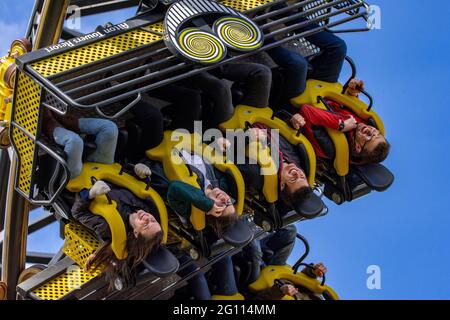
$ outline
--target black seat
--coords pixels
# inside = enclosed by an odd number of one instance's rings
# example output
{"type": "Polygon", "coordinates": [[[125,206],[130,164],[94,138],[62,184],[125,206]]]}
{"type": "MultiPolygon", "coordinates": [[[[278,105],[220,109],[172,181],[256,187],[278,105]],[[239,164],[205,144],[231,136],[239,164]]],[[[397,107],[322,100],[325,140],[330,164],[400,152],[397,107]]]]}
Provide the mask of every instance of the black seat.
{"type": "Polygon", "coordinates": [[[150,272],[157,276],[162,277],[169,275],[178,271],[179,267],[179,262],[175,255],[164,246],[160,246],[157,250],[148,255],[143,262],[143,266],[150,272]]]}
{"type": "Polygon", "coordinates": [[[248,221],[244,218],[242,218],[232,225],[228,227],[222,235],[222,239],[227,243],[234,247],[240,247],[244,246],[250,242],[253,238],[253,233],[249,225],[248,221]]]}
{"type": "Polygon", "coordinates": [[[302,217],[306,219],[311,219],[316,217],[321,214],[324,209],[325,206],[323,202],[320,197],[313,192],[312,192],[304,198],[300,205],[296,208],[296,212],[302,217]]]}
{"type": "Polygon", "coordinates": [[[317,217],[325,214],[328,210],[326,206],[318,195],[313,192],[311,194],[307,195],[304,199],[296,208],[292,208],[291,206],[286,204],[282,201],[277,202],[276,209],[281,218],[282,226],[286,226],[300,220],[309,219],[313,219],[317,217]]]}
{"type": "Polygon", "coordinates": [[[354,172],[370,187],[374,190],[381,192],[389,188],[392,184],[394,180],[394,176],[386,167],[381,164],[366,164],[364,165],[358,165],[353,167],[354,172]]]}

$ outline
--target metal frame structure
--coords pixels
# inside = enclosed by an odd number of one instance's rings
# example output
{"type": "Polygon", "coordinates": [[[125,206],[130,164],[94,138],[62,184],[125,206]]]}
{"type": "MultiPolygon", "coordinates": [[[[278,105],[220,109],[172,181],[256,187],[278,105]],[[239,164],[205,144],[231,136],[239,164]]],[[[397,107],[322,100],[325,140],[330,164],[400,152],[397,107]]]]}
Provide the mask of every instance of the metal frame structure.
{"type": "MultiPolygon", "coordinates": [[[[333,32],[332,28],[357,19],[367,19],[368,6],[363,0],[303,0],[284,8],[262,13],[277,4],[287,2],[283,0],[274,0],[244,12],[263,30],[266,39],[277,39],[252,52],[228,57],[217,65],[198,67],[175,56],[164,45],[160,24],[163,18],[161,14],[146,15],[145,20],[140,16],[138,20],[128,20],[126,29],[103,34],[100,39],[81,41],[77,45],[53,50],[39,49],[59,42],[59,38],[86,37],[73,31],[62,29],[68,5],[78,5],[82,16],[135,6],[139,5],[139,0],[100,0],[96,1],[82,0],[36,0],[26,33],[33,41],[35,51],[17,59],[18,70],[15,83],[15,93],[19,92],[24,80],[38,91],[37,109],[29,112],[36,122],[33,132],[20,120],[16,119],[18,97],[14,96],[10,134],[15,151],[8,165],[6,154],[2,150],[0,176],[4,182],[9,168],[9,181],[5,199],[0,199],[0,209],[5,212],[5,220],[2,265],[2,280],[8,284],[8,299],[16,299],[16,292],[23,298],[36,299],[31,290],[66,270],[74,261],[60,253],[49,261],[49,255],[29,253],[30,261],[47,262],[50,267],[16,287],[19,274],[25,268],[27,234],[51,222],[52,218],[47,216],[28,227],[29,204],[53,206],[55,210],[61,210],[55,201],[65,187],[69,178],[67,166],[63,158],[55,150],[40,139],[41,108],[49,108],[64,115],[70,109],[89,110],[97,112],[98,116],[114,119],[126,112],[147,93],[154,89],[218,67],[223,64],[238,61],[252,55],[325,30],[333,32]],[[38,64],[58,57],[78,48],[91,46],[100,41],[111,41],[132,32],[139,32],[152,36],[155,40],[62,71],[47,75],[36,68],[38,64]],[[34,174],[37,167],[39,151],[46,153],[56,160],[66,174],[59,186],[52,186],[54,193],[48,198],[36,198],[34,174]],[[24,159],[19,152],[20,144],[26,140],[33,146],[31,159],[27,159],[30,171],[29,192],[24,192],[17,183],[21,172],[24,159]],[[110,116],[101,108],[131,98],[136,100],[110,116]],[[118,85],[85,93],[85,89],[101,87],[112,81],[119,81],[118,85]],[[308,31],[300,31],[313,24],[320,25],[308,31]],[[294,20],[308,16],[308,21],[298,23],[294,20]],[[141,73],[148,69],[153,70],[147,74],[141,73]],[[157,61],[147,62],[157,56],[157,61]],[[14,138],[21,134],[19,141],[14,138]]],[[[130,291],[126,290],[128,298],[159,298],[166,297],[177,288],[185,284],[195,273],[181,279],[175,277],[163,280],[149,277],[130,291]]],[[[119,291],[106,295],[106,285],[101,277],[96,277],[64,299],[125,298],[124,292],[119,291]]],[[[207,270],[223,254],[232,255],[241,249],[235,248],[226,251],[210,261],[202,261],[197,272],[207,270]]],[[[337,32],[368,31],[369,27],[363,29],[341,30],[337,32]]]]}

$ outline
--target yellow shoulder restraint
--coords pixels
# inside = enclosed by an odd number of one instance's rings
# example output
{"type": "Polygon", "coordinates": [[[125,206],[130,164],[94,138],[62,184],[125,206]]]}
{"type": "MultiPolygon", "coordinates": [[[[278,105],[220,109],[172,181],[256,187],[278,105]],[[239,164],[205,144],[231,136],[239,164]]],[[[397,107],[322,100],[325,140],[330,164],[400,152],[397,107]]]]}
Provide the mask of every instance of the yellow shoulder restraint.
{"type": "MultiPolygon", "coordinates": [[[[225,161],[223,154],[216,154],[215,149],[202,143],[201,136],[196,133],[190,134],[184,131],[165,131],[163,142],[158,146],[146,152],[147,157],[162,163],[165,174],[170,181],[177,180],[191,185],[200,189],[200,187],[197,182],[197,175],[193,172],[191,173],[180,155],[181,150],[200,155],[217,169],[222,172],[230,172],[234,179],[237,187],[238,196],[235,204],[237,215],[241,215],[243,211],[245,195],[245,187],[243,178],[237,167],[230,161],[225,161]]],[[[206,224],[205,219],[205,213],[192,205],[191,210],[190,220],[195,230],[200,231],[204,229],[206,224]]]]}
{"type": "MultiPolygon", "coordinates": [[[[318,98],[319,97],[332,100],[347,107],[359,117],[365,120],[372,119],[374,120],[381,134],[385,135],[385,130],[384,125],[380,117],[372,109],[368,111],[368,106],[364,102],[357,98],[346,94],[342,94],[343,86],[339,83],[330,83],[317,80],[308,80],[306,88],[303,94],[295,98],[291,99],[291,103],[296,107],[300,107],[306,104],[325,110],[328,110],[318,98]]],[[[335,146],[336,156],[335,154],[334,166],[336,171],[339,176],[347,176],[349,169],[349,161],[350,157],[349,150],[349,146],[345,134],[335,130],[326,128],[328,133],[335,146]]]]}
{"type": "MultiPolygon", "coordinates": [[[[110,165],[95,163],[84,163],[82,173],[76,178],[71,180],[67,185],[67,189],[72,192],[79,192],[84,189],[88,189],[92,187],[92,183],[91,178],[93,177],[98,180],[103,180],[111,183],[115,185],[129,190],[136,196],[142,199],[151,199],[155,205],[158,211],[162,230],[164,234],[163,239],[163,244],[167,242],[168,228],[168,216],[166,207],[163,200],[155,190],[148,188],[145,183],[122,171],[122,167],[116,163],[110,165]]],[[[111,231],[112,237],[112,241],[111,246],[115,254],[118,259],[124,259],[128,256],[125,249],[127,237],[125,225],[117,209],[115,201],[108,202],[106,195],[94,198],[90,206],[91,213],[102,216],[107,222],[111,231]]]]}

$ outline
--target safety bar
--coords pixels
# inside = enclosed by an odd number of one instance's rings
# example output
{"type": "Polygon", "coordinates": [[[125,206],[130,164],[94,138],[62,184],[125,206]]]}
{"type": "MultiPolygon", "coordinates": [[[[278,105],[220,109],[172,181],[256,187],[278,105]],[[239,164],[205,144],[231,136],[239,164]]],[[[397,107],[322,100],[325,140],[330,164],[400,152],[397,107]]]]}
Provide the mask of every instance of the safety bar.
{"type": "MultiPolygon", "coordinates": [[[[28,195],[24,193],[18,188],[16,183],[15,188],[17,192],[26,198],[31,204],[41,206],[48,206],[53,204],[63,191],[68,183],[70,179],[70,175],[66,161],[59,155],[48,146],[42,142],[34,138],[29,132],[18,125],[15,121],[11,121],[11,126],[16,128],[19,130],[29,138],[34,141],[35,145],[42,149],[53,158],[60,164],[64,171],[64,175],[63,182],[51,196],[49,200],[37,200],[32,196],[28,195]]],[[[57,178],[53,175],[49,182],[55,182],[57,178]]],[[[15,150],[18,150],[13,138],[11,141],[14,146],[15,150]]],[[[22,159],[18,158],[18,167],[20,167],[22,159]]],[[[54,186],[50,186],[54,190],[54,186]]]]}
{"type": "Polygon", "coordinates": [[[334,113],[335,113],[329,105],[327,101],[321,96],[318,96],[317,99],[318,104],[320,102],[324,105],[329,112],[334,113]]]}
{"type": "MultiPolygon", "coordinates": [[[[326,3],[322,5],[315,7],[312,9],[307,11],[303,11],[295,14],[291,14],[281,19],[266,23],[260,26],[261,29],[264,30],[268,29],[280,24],[285,24],[290,22],[296,19],[309,16],[312,14],[317,13],[324,10],[332,8],[334,3],[341,3],[348,0],[337,0],[336,2],[330,3],[326,3]]],[[[318,0],[309,0],[305,2],[301,2],[291,6],[287,7],[283,9],[288,9],[287,12],[292,11],[293,8],[299,8],[314,2],[318,0]]],[[[280,15],[280,11],[275,11],[276,15],[280,15]]]]}
{"type": "MultiPolygon", "coordinates": [[[[136,166],[130,163],[127,163],[121,162],[121,170],[119,171],[119,175],[123,175],[123,174],[125,171],[126,170],[134,171],[134,167],[136,166]]],[[[146,185],[146,189],[144,190],[148,191],[150,189],[151,185],[151,177],[149,176],[145,178],[146,185]]]]}
{"type": "MultiPolygon", "coordinates": [[[[294,273],[295,274],[297,273],[300,266],[304,266],[311,269],[314,269],[314,267],[308,264],[304,263],[303,264],[304,259],[308,256],[310,249],[309,243],[308,243],[307,239],[298,233],[297,233],[296,237],[302,241],[305,247],[305,251],[304,253],[294,265],[293,267],[294,273]]],[[[323,275],[322,278],[321,286],[324,286],[326,279],[325,275],[323,275]]]]}
{"type": "MultiPolygon", "coordinates": [[[[303,266],[308,268],[314,270],[314,267],[309,264],[304,263],[300,263],[299,267],[300,266],[303,266]]],[[[324,285],[326,281],[326,278],[324,273],[322,276],[321,286],[325,286],[324,285]]]]}
{"type": "Polygon", "coordinates": [[[310,247],[308,242],[307,239],[298,233],[297,232],[296,238],[300,240],[301,240],[305,247],[305,251],[304,253],[293,266],[294,274],[296,274],[298,270],[302,263],[308,255],[310,251],[310,247]]]}
{"type": "MultiPolygon", "coordinates": [[[[327,29],[328,32],[336,34],[344,33],[357,32],[366,32],[371,30],[373,26],[371,21],[369,19],[368,15],[364,15],[366,16],[362,16],[367,23],[367,27],[365,28],[349,29],[333,30],[327,29]]],[[[361,0],[360,2],[362,2],[367,12],[371,11],[370,10],[370,7],[366,2],[361,0]]],[[[347,12],[347,14],[352,15],[359,13],[359,9],[356,10],[347,12]]],[[[351,2],[354,4],[355,0],[347,0],[346,2],[347,4],[351,2]]],[[[339,8],[341,6],[345,6],[346,4],[345,3],[340,5],[335,6],[335,8],[339,8]]]]}
{"type": "MultiPolygon", "coordinates": [[[[282,119],[283,120],[289,125],[291,125],[290,120],[293,116],[291,113],[285,110],[281,109],[274,112],[271,118],[271,120],[274,120],[276,116],[277,117],[281,119],[281,118],[277,115],[282,114],[283,114],[289,118],[287,119],[282,119]]],[[[303,128],[301,128],[297,130],[296,136],[299,137],[303,132],[303,128]]]]}
{"type": "MultiPolygon", "coordinates": [[[[342,94],[345,94],[349,86],[351,80],[356,78],[357,72],[356,65],[353,59],[348,56],[347,55],[345,59],[349,64],[351,68],[352,72],[352,73],[350,77],[346,82],[343,87],[342,94]]],[[[374,101],[372,96],[366,91],[359,87],[358,86],[358,90],[369,99],[369,105],[367,109],[368,112],[372,109],[374,101]]]]}
{"type": "Polygon", "coordinates": [[[123,108],[112,116],[107,115],[102,111],[100,107],[96,107],[96,110],[98,114],[105,118],[110,119],[115,119],[123,115],[124,114],[142,100],[142,94],[140,93],[138,93],[137,97],[130,103],[123,108]]]}

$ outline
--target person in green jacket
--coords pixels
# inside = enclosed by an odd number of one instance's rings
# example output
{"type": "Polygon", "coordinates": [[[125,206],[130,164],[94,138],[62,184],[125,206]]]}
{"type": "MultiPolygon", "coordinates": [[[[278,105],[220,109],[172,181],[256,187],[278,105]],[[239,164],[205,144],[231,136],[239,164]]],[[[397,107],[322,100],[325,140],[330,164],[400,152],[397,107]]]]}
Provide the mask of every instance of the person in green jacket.
{"type": "Polygon", "coordinates": [[[221,237],[225,229],[234,223],[238,219],[233,200],[225,190],[228,189],[225,176],[217,170],[209,163],[197,155],[192,155],[186,151],[182,151],[185,162],[197,175],[197,182],[201,188],[195,187],[184,182],[175,180],[170,182],[167,193],[167,199],[170,206],[179,216],[183,222],[189,221],[191,206],[192,205],[206,213],[206,224],[212,228],[217,237],[221,237]]]}

